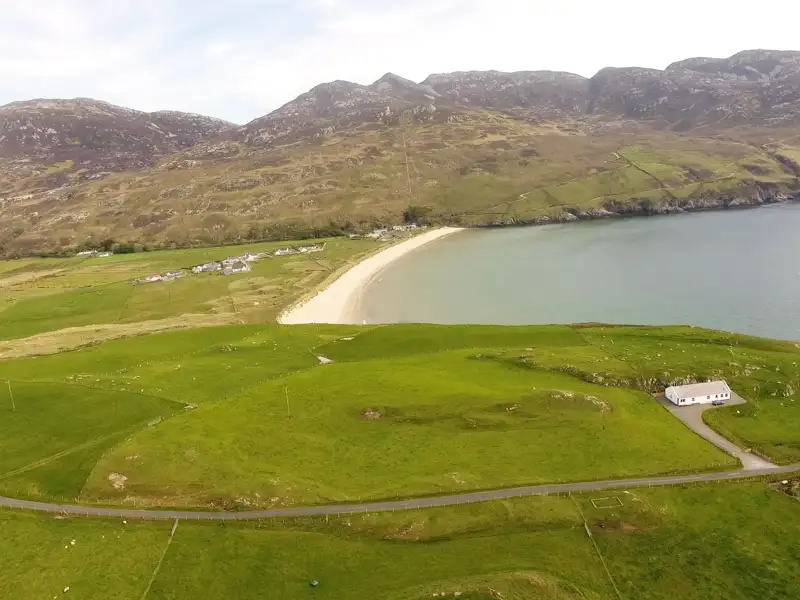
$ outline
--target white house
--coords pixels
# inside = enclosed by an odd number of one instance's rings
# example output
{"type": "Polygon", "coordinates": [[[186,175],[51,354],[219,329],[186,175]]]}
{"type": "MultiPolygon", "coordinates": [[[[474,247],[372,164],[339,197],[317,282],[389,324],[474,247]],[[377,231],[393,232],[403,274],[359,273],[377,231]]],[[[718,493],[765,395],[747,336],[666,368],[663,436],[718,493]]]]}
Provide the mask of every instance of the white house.
{"type": "Polygon", "coordinates": [[[222,274],[227,276],[238,273],[243,273],[250,272],[251,268],[249,264],[243,261],[239,260],[231,263],[223,269],[222,274]]]}
{"type": "Polygon", "coordinates": [[[202,265],[199,265],[192,268],[192,272],[196,274],[207,272],[211,272],[218,271],[222,269],[222,265],[217,262],[213,262],[202,265]]]}
{"type": "Polygon", "coordinates": [[[718,400],[730,400],[732,391],[725,381],[715,381],[681,386],[674,386],[666,388],[664,396],[674,404],[680,406],[686,406],[696,404],[703,404],[712,403],[718,400]]]}

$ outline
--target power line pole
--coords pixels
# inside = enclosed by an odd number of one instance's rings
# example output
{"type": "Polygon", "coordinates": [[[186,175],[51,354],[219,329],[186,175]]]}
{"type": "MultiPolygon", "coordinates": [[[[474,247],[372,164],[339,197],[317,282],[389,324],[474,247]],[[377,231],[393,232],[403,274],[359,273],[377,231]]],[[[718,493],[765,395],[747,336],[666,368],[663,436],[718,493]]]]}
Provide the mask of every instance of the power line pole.
{"type": "Polygon", "coordinates": [[[15,402],[13,394],[10,380],[8,380],[7,383],[10,397],[12,405],[12,412],[15,412],[16,410],[15,402]]]}

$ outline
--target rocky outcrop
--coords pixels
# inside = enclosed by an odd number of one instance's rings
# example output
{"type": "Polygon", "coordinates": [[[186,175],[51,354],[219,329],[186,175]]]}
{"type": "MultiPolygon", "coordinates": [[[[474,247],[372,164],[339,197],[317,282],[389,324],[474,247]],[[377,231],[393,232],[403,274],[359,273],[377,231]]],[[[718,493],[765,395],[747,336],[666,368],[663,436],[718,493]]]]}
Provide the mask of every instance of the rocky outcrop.
{"type": "Polygon", "coordinates": [[[796,201],[800,201],[800,183],[795,190],[784,190],[775,184],[762,182],[751,182],[734,191],[724,192],[708,192],[698,197],[678,198],[671,198],[667,201],[656,203],[649,199],[632,198],[627,200],[610,199],[604,202],[603,207],[594,209],[576,210],[568,207],[549,215],[541,215],[527,219],[507,219],[476,225],[480,227],[498,227],[532,225],[540,225],[622,217],[664,215],[716,210],[747,208],[796,201]]]}
{"type": "Polygon", "coordinates": [[[429,86],[456,105],[497,109],[529,109],[549,117],[582,115],[586,112],[589,101],[589,79],[570,73],[544,71],[507,73],[495,71],[472,71],[430,75],[422,84],[429,86]]]}
{"type": "Polygon", "coordinates": [[[419,122],[432,120],[441,114],[441,118],[446,118],[448,111],[437,111],[438,93],[429,86],[418,84],[388,72],[370,86],[364,86],[344,81],[336,81],[319,85],[273,112],[247,124],[237,132],[237,138],[248,144],[256,146],[297,141],[299,139],[314,139],[331,135],[336,132],[361,123],[397,124],[404,115],[419,122]]]}
{"type": "Polygon", "coordinates": [[[800,52],[746,51],[727,59],[695,58],[674,63],[665,70],[631,68],[602,70],[591,79],[589,112],[593,114],[619,115],[637,119],[664,119],[672,128],[687,129],[703,124],[723,123],[727,126],[738,124],[774,125],[799,122],[800,114],[800,52]]]}

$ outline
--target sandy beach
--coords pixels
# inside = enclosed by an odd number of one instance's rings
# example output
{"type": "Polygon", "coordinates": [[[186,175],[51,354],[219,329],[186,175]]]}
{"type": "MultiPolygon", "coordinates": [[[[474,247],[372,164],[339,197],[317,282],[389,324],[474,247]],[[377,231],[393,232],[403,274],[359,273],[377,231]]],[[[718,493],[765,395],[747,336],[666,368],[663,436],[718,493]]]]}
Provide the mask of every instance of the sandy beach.
{"type": "Polygon", "coordinates": [[[438,239],[462,230],[461,228],[445,227],[423,233],[403,242],[389,247],[357,264],[315,296],[288,309],[279,316],[278,322],[284,324],[308,324],[312,323],[335,324],[362,324],[359,314],[360,297],[364,289],[375,276],[394,261],[414,250],[438,239]]]}

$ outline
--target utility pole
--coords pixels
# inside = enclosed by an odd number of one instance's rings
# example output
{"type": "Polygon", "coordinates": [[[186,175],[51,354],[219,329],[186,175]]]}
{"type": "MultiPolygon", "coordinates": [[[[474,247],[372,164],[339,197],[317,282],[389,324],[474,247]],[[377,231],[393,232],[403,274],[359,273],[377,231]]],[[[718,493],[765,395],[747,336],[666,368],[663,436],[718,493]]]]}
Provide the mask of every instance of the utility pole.
{"type": "Polygon", "coordinates": [[[290,407],[288,391],[288,387],[285,387],[285,393],[287,409],[287,414],[291,419],[291,414],[290,407]]]}
{"type": "Polygon", "coordinates": [[[10,380],[8,380],[7,383],[10,397],[12,405],[12,412],[15,412],[16,410],[15,402],[13,394],[10,380]]]}

